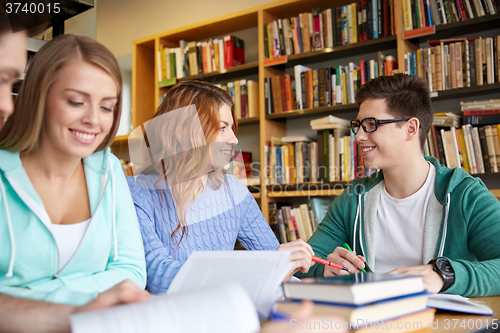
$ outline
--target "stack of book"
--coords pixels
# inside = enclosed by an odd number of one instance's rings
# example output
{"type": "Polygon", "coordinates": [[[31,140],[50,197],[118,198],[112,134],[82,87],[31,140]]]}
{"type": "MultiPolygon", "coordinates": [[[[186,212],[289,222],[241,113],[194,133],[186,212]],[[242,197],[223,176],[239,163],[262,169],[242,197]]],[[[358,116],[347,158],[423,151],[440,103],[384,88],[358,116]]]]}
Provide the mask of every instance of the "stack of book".
{"type": "Polygon", "coordinates": [[[305,203],[295,206],[286,203],[274,202],[269,202],[269,207],[270,225],[280,243],[282,244],[299,239],[308,240],[316,230],[319,223],[323,219],[332,200],[329,198],[311,198],[305,203]]]}
{"type": "Polygon", "coordinates": [[[430,26],[457,22],[488,15],[494,15],[499,13],[498,8],[498,0],[423,0],[417,1],[407,0],[403,0],[403,22],[405,31],[422,28],[430,26]]]}
{"type": "Polygon", "coordinates": [[[460,38],[428,41],[430,47],[421,49],[405,54],[405,60],[404,69],[405,73],[418,76],[425,79],[428,84],[431,91],[440,91],[466,87],[470,87],[500,82],[500,73],[499,69],[500,57],[500,36],[486,38],[474,37],[460,38]]]}
{"type": "Polygon", "coordinates": [[[160,45],[160,51],[157,52],[157,62],[159,86],[167,85],[183,77],[209,73],[214,71],[218,71],[238,65],[244,64],[244,41],[234,36],[228,35],[221,39],[211,38],[206,41],[198,42],[194,41],[188,42],[184,40],[179,40],[179,47],[172,47],[165,45],[160,45]]]}
{"type": "Polygon", "coordinates": [[[317,143],[312,139],[306,136],[289,136],[281,138],[273,137],[271,140],[271,146],[266,148],[266,158],[267,164],[266,169],[270,185],[279,184],[286,184],[310,182],[314,182],[318,181],[316,161],[318,152],[317,143]]]}
{"type": "Polygon", "coordinates": [[[257,117],[259,116],[259,93],[258,82],[251,80],[243,79],[232,82],[223,85],[217,84],[220,88],[226,91],[231,97],[233,101],[234,105],[235,114],[237,119],[257,117]]]}
{"type": "Polygon", "coordinates": [[[286,55],[298,54],[330,48],[339,45],[350,44],[371,39],[394,35],[396,31],[394,20],[394,2],[386,0],[366,0],[326,10],[315,9],[310,12],[302,13],[295,17],[275,20],[264,26],[265,58],[270,59],[286,55]]]}
{"type": "Polygon", "coordinates": [[[379,52],[377,60],[360,60],[359,65],[352,62],[345,66],[330,67],[315,69],[300,65],[294,66],[294,75],[286,74],[269,77],[265,79],[265,99],[266,113],[271,114],[294,110],[298,110],[344,104],[355,103],[355,95],[361,86],[371,79],[384,75],[392,75],[397,71],[398,65],[395,57],[385,55],[379,52]]]}
{"type": "Polygon", "coordinates": [[[461,102],[461,106],[463,114],[463,125],[461,126],[456,116],[445,124],[439,124],[436,122],[431,128],[424,149],[424,154],[436,157],[442,164],[452,168],[461,168],[465,171],[472,174],[491,173],[495,173],[500,172],[500,139],[498,134],[500,131],[500,111],[500,100],[488,100],[486,101],[461,102]],[[482,125],[475,127],[471,125],[482,125]]]}
{"type": "Polygon", "coordinates": [[[423,280],[421,276],[415,276],[392,274],[359,273],[325,278],[306,278],[299,282],[293,281],[286,282],[283,287],[285,296],[289,300],[276,303],[274,310],[280,312],[289,313],[298,307],[298,301],[307,299],[315,302],[314,315],[333,315],[343,317],[345,321],[343,328],[347,328],[378,332],[382,331],[399,332],[405,332],[427,328],[433,322],[435,309],[427,309],[427,302],[428,294],[424,292],[423,280]]]}

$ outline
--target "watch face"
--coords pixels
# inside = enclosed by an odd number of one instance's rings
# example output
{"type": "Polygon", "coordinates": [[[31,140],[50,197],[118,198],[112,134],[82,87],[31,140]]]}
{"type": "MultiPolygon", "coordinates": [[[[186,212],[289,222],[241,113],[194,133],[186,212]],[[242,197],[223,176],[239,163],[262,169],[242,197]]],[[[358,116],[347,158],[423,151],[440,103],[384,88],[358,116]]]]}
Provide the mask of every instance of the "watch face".
{"type": "Polygon", "coordinates": [[[436,262],[436,266],[439,270],[448,275],[454,274],[454,272],[451,266],[447,260],[439,259],[436,262]]]}

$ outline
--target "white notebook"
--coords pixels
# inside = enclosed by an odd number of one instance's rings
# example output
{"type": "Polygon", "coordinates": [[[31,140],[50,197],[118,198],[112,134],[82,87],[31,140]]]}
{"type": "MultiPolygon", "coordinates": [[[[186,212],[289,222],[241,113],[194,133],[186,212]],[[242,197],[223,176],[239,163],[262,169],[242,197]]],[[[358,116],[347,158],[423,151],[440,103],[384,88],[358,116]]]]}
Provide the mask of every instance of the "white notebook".
{"type": "Polygon", "coordinates": [[[487,306],[472,301],[468,298],[463,297],[459,295],[445,294],[433,294],[428,296],[427,306],[438,309],[452,311],[468,313],[482,315],[494,315],[493,310],[487,306]]]}

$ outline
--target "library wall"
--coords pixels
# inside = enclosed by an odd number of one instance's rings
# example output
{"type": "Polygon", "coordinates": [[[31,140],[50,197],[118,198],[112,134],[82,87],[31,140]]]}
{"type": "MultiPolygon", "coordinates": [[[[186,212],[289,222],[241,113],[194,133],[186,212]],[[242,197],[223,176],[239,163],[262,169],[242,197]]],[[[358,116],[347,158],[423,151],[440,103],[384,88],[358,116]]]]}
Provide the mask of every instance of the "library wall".
{"type": "Polygon", "coordinates": [[[97,40],[109,48],[117,58],[131,53],[133,40],[139,39],[159,32],[177,28],[227,14],[275,1],[273,0],[254,0],[250,2],[239,0],[214,0],[210,1],[192,0],[177,1],[169,0],[147,0],[139,2],[135,0],[100,0],[97,16],[97,40]]]}

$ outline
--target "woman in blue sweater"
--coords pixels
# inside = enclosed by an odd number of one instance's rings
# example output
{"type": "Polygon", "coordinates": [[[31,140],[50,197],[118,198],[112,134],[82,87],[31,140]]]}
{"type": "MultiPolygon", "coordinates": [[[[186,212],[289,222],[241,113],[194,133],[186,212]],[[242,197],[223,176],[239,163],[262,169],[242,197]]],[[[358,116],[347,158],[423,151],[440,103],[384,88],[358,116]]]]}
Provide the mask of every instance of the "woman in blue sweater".
{"type": "Polygon", "coordinates": [[[238,141],[235,135],[237,130],[231,97],[225,92],[211,83],[190,81],[179,83],[170,89],[152,120],[145,124],[145,134],[148,144],[132,144],[131,155],[143,159],[140,175],[127,178],[141,227],[146,257],[147,275],[147,290],[153,293],[165,292],[182,265],[193,251],[233,250],[236,238],[249,250],[287,250],[293,252],[290,258],[295,264],[293,272],[300,270],[306,273],[311,265],[312,249],[302,240],[280,245],[248,189],[235,177],[224,172],[228,168],[233,151],[238,141]]]}

